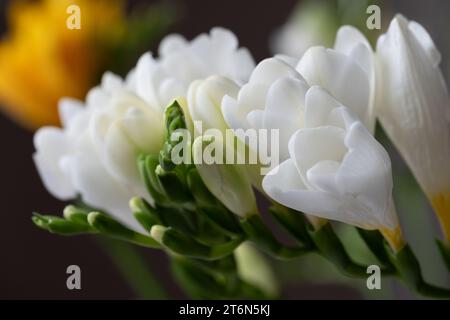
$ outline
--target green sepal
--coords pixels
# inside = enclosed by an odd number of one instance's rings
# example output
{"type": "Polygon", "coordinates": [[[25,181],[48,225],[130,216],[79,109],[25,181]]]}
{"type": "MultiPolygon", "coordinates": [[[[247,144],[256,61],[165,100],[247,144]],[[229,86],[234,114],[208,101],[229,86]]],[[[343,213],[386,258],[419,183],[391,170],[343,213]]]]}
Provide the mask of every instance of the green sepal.
{"type": "Polygon", "coordinates": [[[363,278],[367,277],[366,267],[360,265],[351,260],[342,243],[332,228],[331,223],[327,223],[316,230],[310,228],[309,233],[315,244],[319,253],[326,259],[333,264],[343,273],[350,277],[354,277],[363,278]]]}
{"type": "Polygon", "coordinates": [[[156,203],[162,204],[167,203],[166,194],[165,196],[164,190],[155,172],[158,165],[159,165],[159,161],[157,157],[153,155],[140,155],[138,158],[138,166],[142,180],[143,180],[147,190],[156,203]]]}
{"type": "Polygon", "coordinates": [[[88,225],[87,216],[90,211],[86,209],[73,205],[69,205],[64,208],[63,214],[64,218],[70,221],[88,225]]]}
{"type": "Polygon", "coordinates": [[[91,212],[88,216],[88,221],[91,226],[96,230],[102,234],[118,239],[130,242],[141,246],[153,248],[158,248],[161,246],[150,237],[136,232],[129,229],[124,226],[109,216],[105,214],[98,212],[91,212]]]}
{"type": "Polygon", "coordinates": [[[159,154],[159,161],[162,168],[166,171],[172,171],[176,166],[172,161],[171,156],[172,148],[180,142],[181,138],[172,140],[172,134],[176,131],[180,129],[187,129],[186,120],[182,109],[178,102],[175,100],[165,109],[165,142],[159,154]]]}
{"type": "Polygon", "coordinates": [[[86,233],[95,233],[96,231],[88,224],[71,221],[65,219],[60,217],[47,215],[41,215],[37,213],[33,213],[32,220],[35,225],[39,227],[52,233],[63,235],[74,235],[86,233]]]}
{"type": "Polygon", "coordinates": [[[239,223],[238,217],[226,209],[226,208],[219,204],[215,207],[211,207],[197,208],[198,212],[204,216],[210,221],[215,224],[219,229],[220,227],[221,232],[230,236],[237,236],[243,234],[242,229],[239,223]]]}
{"type": "Polygon", "coordinates": [[[130,208],[135,218],[146,231],[150,232],[152,226],[156,224],[161,224],[161,220],[159,216],[158,211],[153,208],[148,202],[141,198],[135,197],[130,200],[130,208]]]}
{"type": "Polygon", "coordinates": [[[269,212],[281,226],[285,229],[297,240],[301,242],[305,247],[314,248],[314,243],[311,238],[308,232],[308,223],[305,219],[303,214],[299,212],[294,212],[287,208],[277,205],[269,208],[269,212]]]}
{"type": "Polygon", "coordinates": [[[425,282],[422,276],[421,270],[419,262],[411,249],[409,245],[405,245],[401,250],[396,253],[392,251],[392,250],[386,242],[385,244],[386,252],[387,252],[392,263],[396,268],[398,273],[407,286],[425,296],[436,298],[450,298],[450,289],[439,287],[425,282]]]}
{"type": "Polygon", "coordinates": [[[395,267],[391,262],[388,254],[385,249],[385,240],[381,233],[377,230],[367,230],[359,228],[356,228],[360,236],[372,253],[374,254],[378,261],[382,264],[383,268],[383,274],[392,274],[396,272],[395,267]]]}
{"type": "Polygon", "coordinates": [[[166,171],[160,166],[158,166],[155,172],[163,189],[165,194],[169,200],[169,201],[182,206],[191,209],[195,209],[194,200],[189,191],[184,184],[181,177],[177,172],[173,171],[166,171]]]}
{"type": "Polygon", "coordinates": [[[192,194],[198,207],[197,210],[220,228],[225,234],[233,235],[242,234],[238,219],[235,214],[226,209],[211,193],[204,184],[196,168],[194,167],[187,172],[187,178],[186,178],[188,187],[192,194]]]}
{"type": "Polygon", "coordinates": [[[232,298],[225,290],[226,286],[224,278],[218,277],[215,272],[209,272],[202,268],[199,268],[197,264],[192,262],[191,260],[185,257],[175,256],[172,258],[171,265],[172,271],[178,283],[180,283],[184,290],[191,298],[198,299],[223,299],[232,298]]]}
{"type": "Polygon", "coordinates": [[[193,196],[197,204],[202,207],[213,207],[217,206],[217,200],[212,193],[208,190],[195,167],[193,167],[187,172],[186,177],[187,185],[193,196]]]}
{"type": "Polygon", "coordinates": [[[288,246],[281,243],[274,237],[270,229],[267,228],[259,215],[254,214],[240,221],[241,226],[249,240],[262,250],[274,257],[280,259],[291,259],[296,258],[310,252],[311,249],[299,246],[288,246]]]}
{"type": "Polygon", "coordinates": [[[174,256],[172,260],[172,270],[175,276],[184,289],[192,298],[201,299],[241,299],[245,298],[256,299],[266,299],[273,298],[268,296],[258,288],[240,279],[236,273],[235,269],[231,272],[225,272],[220,268],[216,268],[217,264],[225,260],[227,264],[234,265],[232,261],[234,257],[230,256],[216,261],[207,261],[189,258],[182,256],[174,256]]]}
{"type": "MultiPolygon", "coordinates": [[[[199,242],[193,238],[172,228],[166,228],[161,236],[155,237],[157,241],[175,253],[186,256],[196,258],[208,260],[215,260],[220,259],[232,254],[234,250],[242,243],[243,239],[239,238],[232,239],[217,245],[207,245],[199,242]]],[[[154,234],[152,228],[152,236],[154,234]]]]}
{"type": "Polygon", "coordinates": [[[449,272],[450,272],[450,246],[439,239],[436,239],[436,242],[442,257],[444,261],[449,272]]]}

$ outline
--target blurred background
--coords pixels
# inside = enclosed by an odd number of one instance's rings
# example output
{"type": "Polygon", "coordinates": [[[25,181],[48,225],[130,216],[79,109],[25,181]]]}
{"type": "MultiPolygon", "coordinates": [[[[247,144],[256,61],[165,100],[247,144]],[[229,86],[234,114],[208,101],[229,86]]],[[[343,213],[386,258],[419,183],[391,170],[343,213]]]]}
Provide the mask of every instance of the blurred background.
{"type": "MultiPolygon", "coordinates": [[[[35,227],[30,220],[32,212],[59,214],[66,205],[51,197],[42,184],[32,161],[34,129],[44,124],[58,124],[55,111],[57,99],[63,94],[83,98],[89,88],[96,84],[103,70],[111,70],[123,75],[136,61],[140,54],[148,50],[156,52],[159,40],[167,33],[180,33],[189,39],[216,26],[228,27],[237,35],[242,46],[248,47],[257,61],[276,53],[285,53],[300,56],[305,46],[320,44],[332,46],[335,32],[340,24],[351,24],[361,27],[373,44],[379,31],[370,31],[365,28],[367,2],[358,0],[330,1],[304,1],[288,0],[278,1],[236,0],[218,1],[205,0],[185,1],[123,1],[124,10],[113,1],[105,1],[98,7],[90,8],[86,15],[87,25],[79,34],[66,28],[65,21],[67,14],[56,5],[41,11],[28,9],[29,2],[0,0],[0,100],[0,144],[3,148],[0,159],[1,196],[0,229],[0,298],[7,299],[29,298],[44,299],[132,299],[141,297],[136,289],[139,284],[131,285],[125,280],[128,272],[138,272],[125,263],[117,268],[112,259],[116,251],[121,250],[120,244],[105,242],[91,236],[63,237],[49,234],[35,227]],[[82,290],[69,291],[66,287],[66,267],[72,264],[80,266],[82,273],[82,290]],[[275,35],[283,29],[286,39],[275,35]],[[290,39],[300,39],[294,46],[290,39]]],[[[369,292],[361,280],[356,281],[341,277],[332,267],[317,257],[308,256],[294,262],[274,263],[283,284],[283,297],[288,299],[309,298],[341,299],[350,298],[416,298],[401,285],[388,279],[382,279],[382,290],[369,292]]],[[[434,238],[438,236],[436,223],[425,199],[408,170],[380,131],[378,135],[385,143],[393,159],[395,179],[395,195],[402,221],[406,228],[406,234],[423,265],[426,278],[435,283],[450,283],[434,244],[434,238]]],[[[442,70],[448,80],[450,64],[446,61],[450,55],[450,2],[443,0],[422,1],[420,0],[375,1],[380,6],[384,32],[394,13],[400,12],[423,25],[431,34],[442,54],[442,70]]],[[[161,251],[134,248],[137,255],[129,259],[144,259],[149,269],[160,281],[170,298],[185,298],[184,294],[172,280],[167,259],[161,251]]],[[[355,232],[350,228],[340,227],[339,232],[347,243],[354,243],[355,232]]],[[[356,259],[370,261],[371,258],[358,253],[365,251],[357,245],[352,250],[356,259]]]]}

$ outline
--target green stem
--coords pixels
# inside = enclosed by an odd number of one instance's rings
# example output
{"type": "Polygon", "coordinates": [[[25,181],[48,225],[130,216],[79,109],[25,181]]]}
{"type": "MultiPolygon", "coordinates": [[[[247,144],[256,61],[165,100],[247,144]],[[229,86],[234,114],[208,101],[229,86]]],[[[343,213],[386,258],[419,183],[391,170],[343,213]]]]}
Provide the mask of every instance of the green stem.
{"type": "Polygon", "coordinates": [[[241,220],[241,226],[249,240],[262,250],[274,257],[278,259],[292,259],[297,258],[311,252],[311,248],[302,246],[288,246],[281,243],[274,237],[271,231],[264,223],[259,215],[253,215],[241,220]]]}
{"type": "Polygon", "coordinates": [[[367,277],[366,267],[356,263],[351,259],[340,240],[335,233],[329,222],[317,230],[311,229],[310,231],[310,235],[314,242],[318,250],[318,253],[337,267],[341,272],[350,277],[364,278],[367,277]]]}
{"type": "Polygon", "coordinates": [[[143,259],[132,246],[122,241],[121,241],[102,238],[98,241],[101,246],[108,254],[113,261],[120,272],[140,299],[167,299],[168,295],[158,281],[143,259]]]}

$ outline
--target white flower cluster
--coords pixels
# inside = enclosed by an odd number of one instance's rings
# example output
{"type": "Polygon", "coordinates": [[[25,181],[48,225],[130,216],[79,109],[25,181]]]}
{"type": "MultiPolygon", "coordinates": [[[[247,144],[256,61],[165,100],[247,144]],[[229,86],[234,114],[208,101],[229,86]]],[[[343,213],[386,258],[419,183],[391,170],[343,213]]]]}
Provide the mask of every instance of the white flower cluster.
{"type": "MultiPolygon", "coordinates": [[[[257,154],[259,149],[238,133],[250,129],[279,129],[279,145],[280,163],[261,179],[254,174],[254,166],[230,165],[197,165],[200,175],[211,192],[229,209],[240,216],[250,215],[255,208],[252,186],[264,191],[275,202],[316,217],[340,221],[368,229],[398,229],[398,222],[392,198],[393,182],[389,155],[373,136],[375,122],[378,118],[429,196],[447,195],[450,200],[450,114],[447,90],[438,67],[440,56],[427,32],[418,24],[396,15],[385,35],[380,37],[375,53],[362,34],[353,27],[345,26],[338,31],[334,48],[310,47],[299,60],[278,56],[263,60],[256,67],[247,49],[238,47],[237,38],[229,31],[218,28],[189,42],[177,35],[168,36],[161,42],[158,59],[145,53],[125,80],[109,73],[105,74],[101,85],[90,91],[85,103],[64,98],[59,105],[63,128],[42,128],[35,135],[35,161],[45,185],[55,197],[65,200],[80,195],[87,204],[105,210],[128,226],[141,231],[128,209],[128,200],[135,196],[142,196],[152,203],[139,176],[136,159],[140,153],[157,154],[164,143],[164,109],[174,98],[181,104],[192,129],[192,121],[201,121],[206,128],[235,129],[237,139],[257,154]]],[[[199,145],[197,133],[193,153],[199,145]]]]}

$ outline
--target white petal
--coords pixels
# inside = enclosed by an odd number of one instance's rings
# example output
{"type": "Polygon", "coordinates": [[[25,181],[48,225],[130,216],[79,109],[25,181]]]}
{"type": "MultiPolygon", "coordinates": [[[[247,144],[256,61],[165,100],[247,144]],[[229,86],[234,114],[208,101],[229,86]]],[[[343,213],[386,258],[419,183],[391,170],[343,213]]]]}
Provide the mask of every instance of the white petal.
{"type": "Polygon", "coordinates": [[[123,86],[123,82],[121,78],[111,72],[105,72],[103,75],[101,83],[102,83],[102,89],[103,89],[110,94],[114,93],[117,90],[122,88],[123,86]]]}
{"type": "Polygon", "coordinates": [[[235,53],[232,58],[230,64],[235,71],[230,75],[234,79],[241,85],[248,81],[251,74],[255,67],[255,63],[253,58],[250,52],[247,48],[239,48],[235,53]]]}
{"type": "Polygon", "coordinates": [[[338,170],[340,166],[339,162],[331,160],[324,160],[317,163],[307,171],[307,179],[310,184],[317,190],[327,192],[331,192],[335,193],[338,191],[335,177],[338,170]]]}
{"type": "Polygon", "coordinates": [[[145,232],[141,226],[137,222],[134,218],[128,207],[128,203],[131,198],[137,195],[119,183],[111,176],[107,173],[102,165],[95,156],[96,155],[80,154],[73,158],[70,165],[72,172],[71,176],[84,201],[91,206],[98,209],[104,210],[123,223],[134,230],[140,232],[145,232]]]}
{"type": "Polygon", "coordinates": [[[308,87],[304,81],[292,78],[286,77],[278,80],[270,87],[267,97],[266,108],[264,114],[264,127],[268,129],[275,129],[279,130],[280,141],[279,142],[281,159],[285,159],[289,156],[287,146],[290,138],[295,131],[299,128],[303,127],[304,121],[305,94],[308,89],[308,87]]]}
{"type": "Polygon", "coordinates": [[[368,229],[373,229],[377,227],[367,223],[367,218],[359,213],[364,209],[359,202],[355,201],[351,197],[346,197],[336,193],[319,191],[307,189],[304,185],[301,184],[301,179],[297,171],[296,165],[292,159],[288,159],[275,168],[269,174],[264,177],[263,183],[263,187],[266,193],[273,199],[279,203],[292,209],[322,218],[339,221],[368,229]]]}
{"type": "Polygon", "coordinates": [[[57,128],[49,127],[45,127],[38,130],[34,137],[34,145],[37,151],[33,156],[34,161],[40,176],[47,190],[55,197],[61,200],[67,200],[76,197],[76,192],[69,177],[63,171],[61,167],[61,159],[70,152],[70,148],[64,135],[63,131],[57,128]]]}
{"type": "Polygon", "coordinates": [[[136,69],[136,88],[137,94],[145,100],[151,107],[156,109],[161,108],[161,103],[157,94],[155,91],[155,85],[158,79],[155,79],[155,74],[157,71],[158,66],[153,58],[150,53],[146,53],[141,56],[137,64],[136,69]]]}
{"type": "Polygon", "coordinates": [[[304,124],[305,128],[312,128],[320,126],[331,125],[342,127],[342,124],[336,121],[333,121],[332,115],[332,111],[337,108],[338,108],[342,105],[337,101],[325,90],[319,86],[313,86],[307,91],[305,99],[305,119],[304,124]]]}
{"type": "Polygon", "coordinates": [[[367,73],[368,77],[372,77],[374,70],[373,53],[372,48],[370,44],[366,38],[359,30],[354,27],[350,26],[343,26],[338,30],[334,47],[335,51],[336,50],[355,60],[363,70],[367,73]]]}
{"type": "Polygon", "coordinates": [[[174,98],[175,99],[182,97],[185,97],[187,90],[187,89],[184,84],[180,81],[174,78],[170,78],[162,81],[159,88],[159,94],[161,103],[164,108],[168,106],[174,98]]]}
{"type": "Polygon", "coordinates": [[[296,165],[304,183],[309,187],[314,188],[307,180],[307,173],[313,166],[322,161],[327,160],[341,162],[347,150],[347,149],[344,143],[345,132],[343,129],[335,127],[318,127],[316,128],[312,128],[300,129],[294,134],[289,142],[289,150],[291,158],[295,161],[296,165]]]}
{"type": "Polygon", "coordinates": [[[377,43],[377,50],[380,68],[379,72],[378,89],[380,93],[377,103],[377,111],[380,121],[387,133],[406,161],[421,186],[428,195],[450,189],[450,114],[448,92],[440,70],[436,64],[438,60],[425,30],[419,28],[413,23],[412,31],[405,18],[397,15],[392,21],[387,32],[377,43]]]}
{"type": "Polygon", "coordinates": [[[177,34],[171,34],[163,38],[159,46],[158,51],[159,56],[162,57],[170,54],[184,49],[187,47],[188,43],[185,38],[181,35],[177,34]]]}
{"type": "Polygon", "coordinates": [[[84,108],[84,103],[76,99],[70,98],[63,98],[59,101],[58,106],[58,108],[61,121],[63,127],[67,128],[74,117],[81,112],[84,108]]]}
{"type": "Polygon", "coordinates": [[[292,67],[285,62],[279,59],[275,58],[269,58],[262,61],[257,65],[250,78],[250,83],[259,83],[269,85],[278,79],[284,77],[289,76],[300,79],[304,79],[292,67]]]}
{"type": "Polygon", "coordinates": [[[300,61],[297,69],[306,80],[310,86],[319,85],[329,91],[336,99],[356,113],[367,126],[371,125],[371,121],[369,124],[370,102],[370,84],[366,73],[354,60],[334,50],[321,47],[313,47],[306,52],[300,61]],[[357,89],[354,85],[357,84],[357,89]]]}
{"type": "Polygon", "coordinates": [[[368,221],[373,221],[370,223],[389,228],[395,228],[397,224],[396,216],[389,216],[389,208],[393,186],[390,160],[388,154],[381,145],[377,142],[366,128],[359,122],[355,122],[350,129],[346,137],[345,142],[349,150],[343,160],[340,168],[336,176],[336,180],[339,188],[343,194],[351,196],[363,203],[367,210],[361,212],[361,215],[366,215],[368,221]]]}
{"type": "Polygon", "coordinates": [[[221,111],[221,103],[224,96],[236,97],[238,92],[239,88],[233,81],[224,77],[214,76],[202,81],[197,81],[193,83],[189,89],[188,98],[188,105],[192,119],[195,121],[202,121],[204,130],[210,128],[214,129],[225,130],[227,126],[223,118],[221,111]]]}
{"type": "Polygon", "coordinates": [[[414,21],[409,21],[408,27],[412,34],[421,45],[429,58],[433,66],[436,67],[438,66],[441,60],[441,55],[434,43],[434,42],[426,30],[418,23],[414,21]]]}
{"type": "MultiPolygon", "coordinates": [[[[231,164],[207,164],[203,156],[204,147],[201,142],[208,139],[207,135],[196,138],[193,144],[193,156],[196,167],[203,181],[211,193],[217,198],[231,211],[237,215],[243,217],[249,214],[254,214],[256,209],[256,202],[250,181],[244,166],[231,164]]],[[[223,147],[224,145],[220,136],[215,136],[219,148],[221,142],[223,147]]],[[[223,158],[221,163],[225,162],[223,158]]],[[[222,154],[225,155],[225,150],[222,154]]]]}

